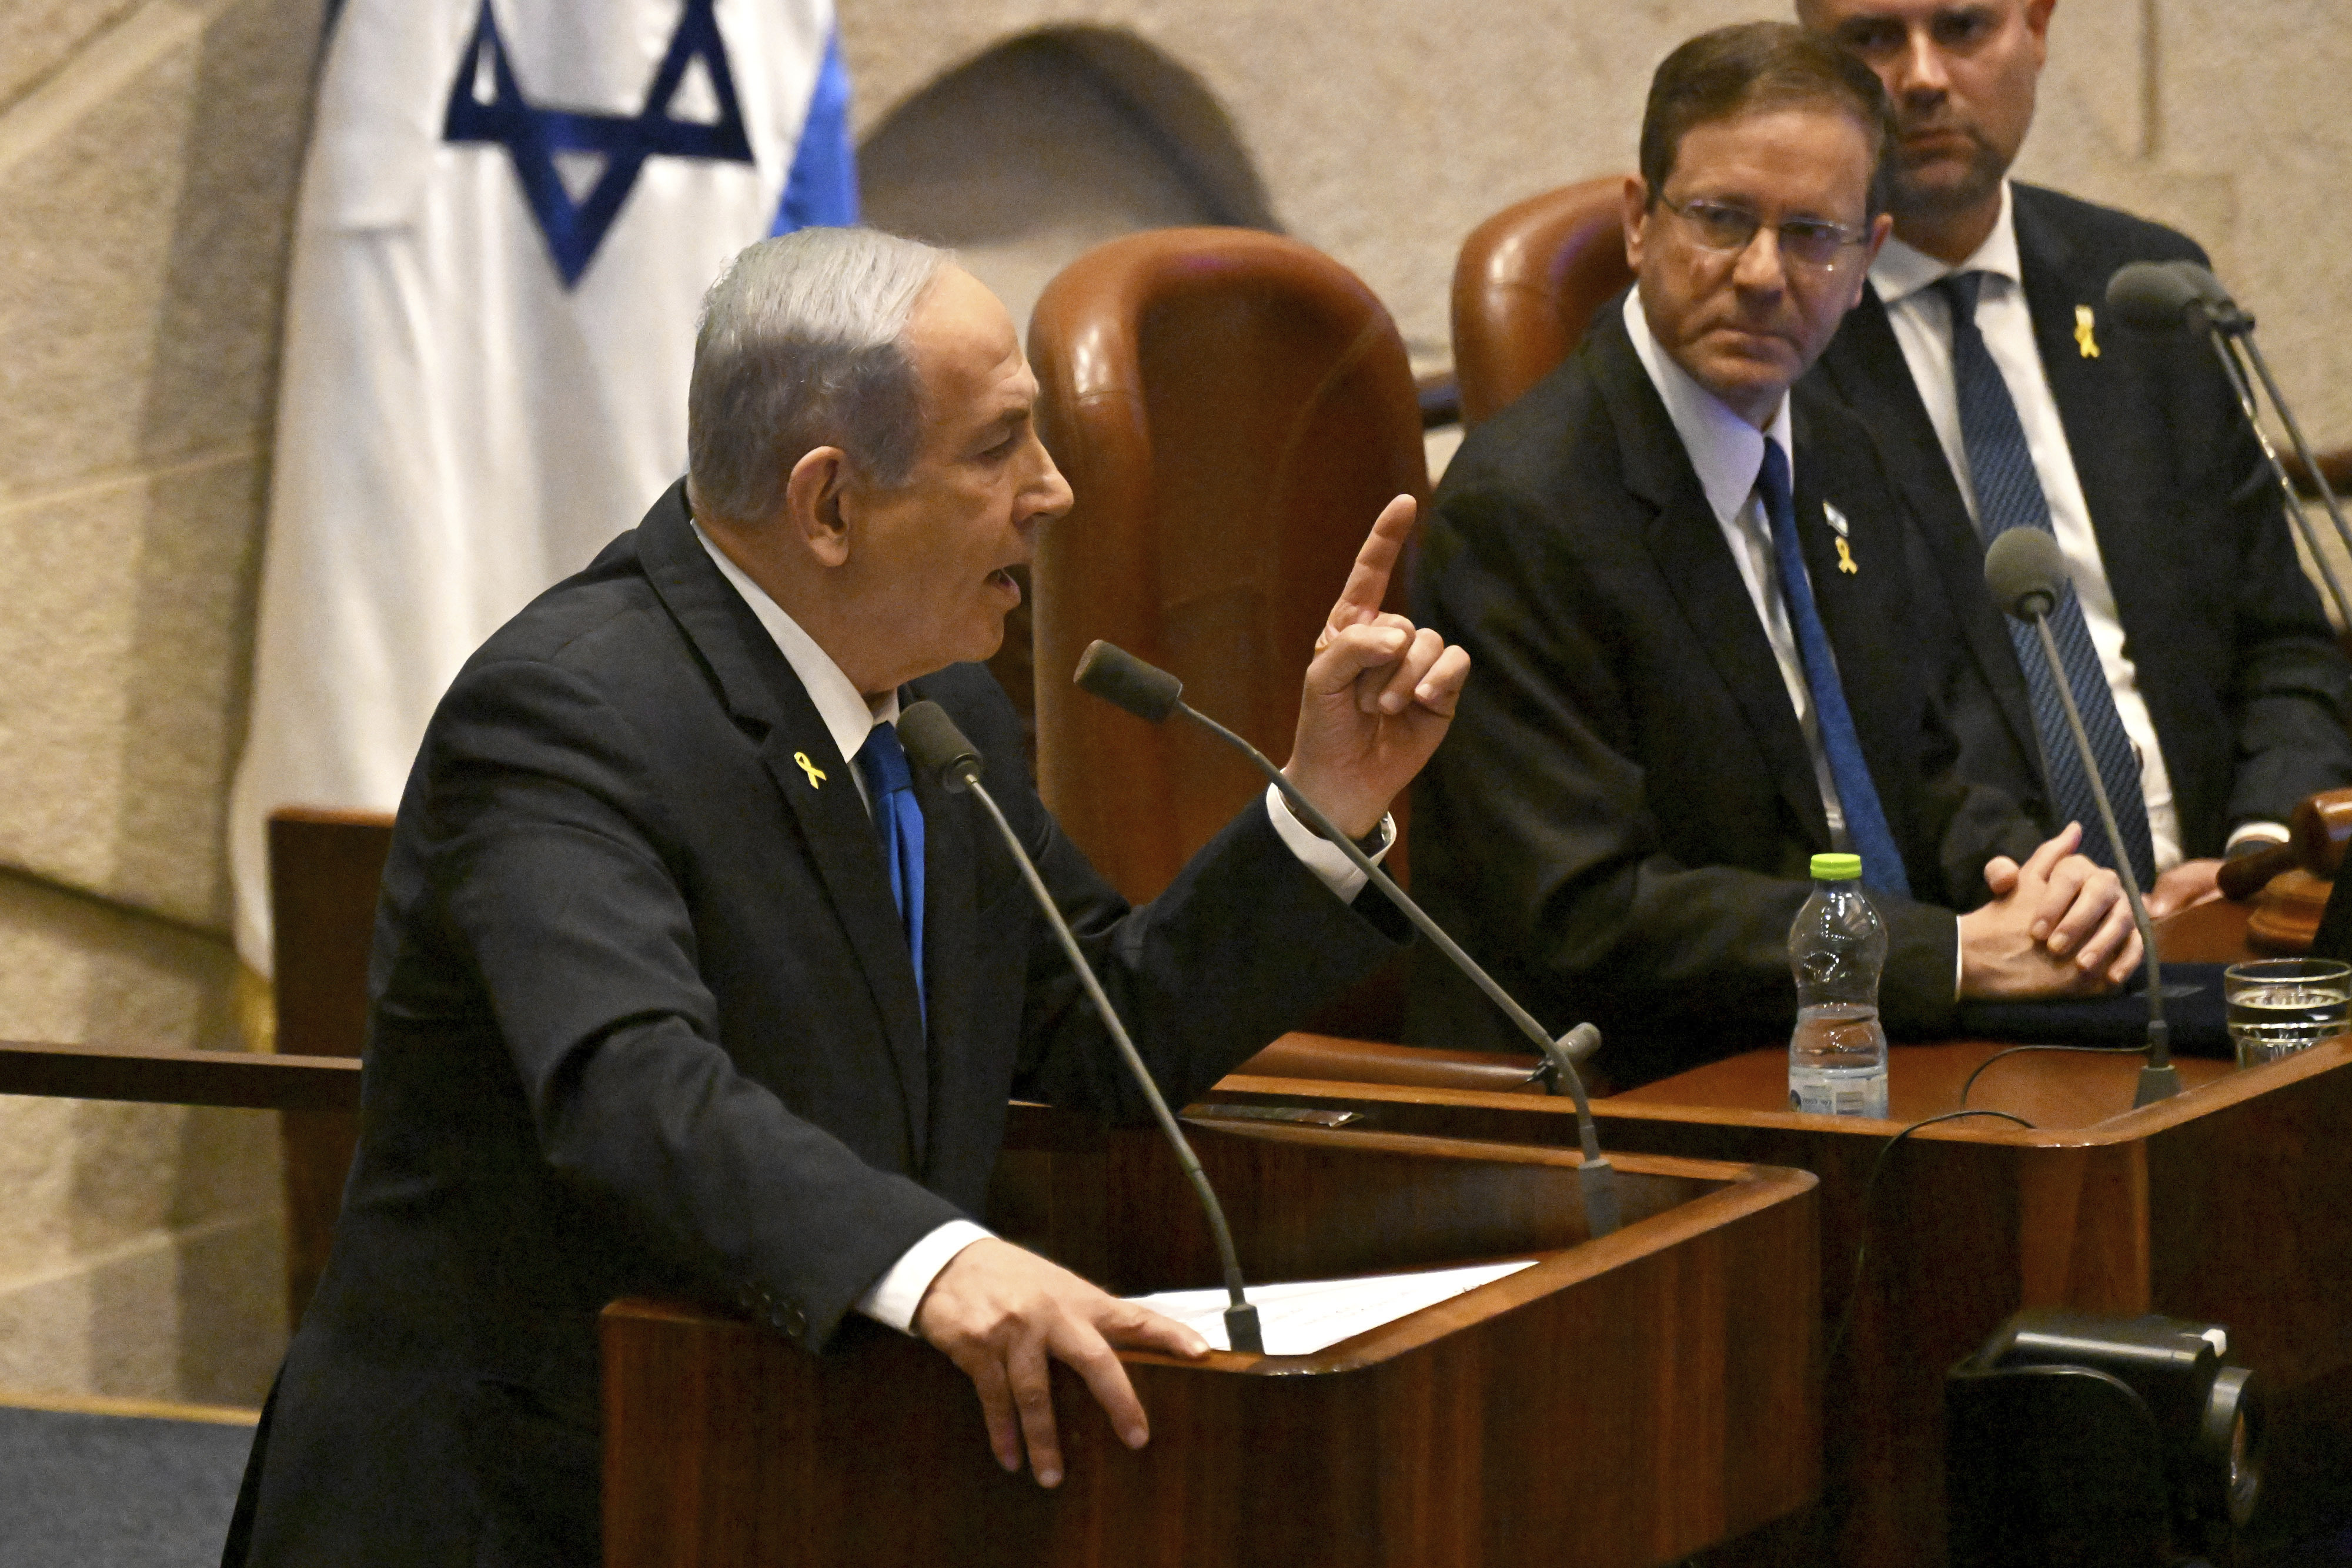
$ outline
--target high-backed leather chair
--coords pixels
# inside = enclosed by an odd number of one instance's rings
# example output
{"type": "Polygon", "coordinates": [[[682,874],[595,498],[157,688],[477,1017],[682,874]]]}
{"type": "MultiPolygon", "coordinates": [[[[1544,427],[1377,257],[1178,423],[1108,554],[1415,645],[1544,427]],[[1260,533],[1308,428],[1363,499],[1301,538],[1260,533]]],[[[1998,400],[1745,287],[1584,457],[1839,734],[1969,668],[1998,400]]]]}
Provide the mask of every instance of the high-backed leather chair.
{"type": "Polygon", "coordinates": [[[1597,310],[1633,280],[1623,250],[1622,176],[1618,174],[1565,186],[1516,204],[1485,221],[1467,237],[1459,255],[1452,291],[1453,341],[1464,425],[1474,425],[1514,401],[1572,352],[1597,310]]]}
{"type": "MultiPolygon", "coordinates": [[[[1245,763],[1181,720],[1156,729],[1071,686],[1071,674],[1088,642],[1103,637],[1181,677],[1189,702],[1243,734],[1277,762],[1288,756],[1311,647],[1380,507],[1401,492],[1426,499],[1427,479],[1415,386],[1397,329],[1377,298],[1344,267],[1303,244],[1256,230],[1192,228],[1148,232],[1109,242],[1073,262],[1045,290],[1032,319],[1028,350],[1042,388],[1038,423],[1076,496],[1073,513],[1045,529],[1034,570],[1040,785],[1064,828],[1120,891],[1139,900],[1160,893],[1189,856],[1265,787],[1245,763]]],[[[1402,604],[1402,571],[1390,601],[1402,604]]]]}

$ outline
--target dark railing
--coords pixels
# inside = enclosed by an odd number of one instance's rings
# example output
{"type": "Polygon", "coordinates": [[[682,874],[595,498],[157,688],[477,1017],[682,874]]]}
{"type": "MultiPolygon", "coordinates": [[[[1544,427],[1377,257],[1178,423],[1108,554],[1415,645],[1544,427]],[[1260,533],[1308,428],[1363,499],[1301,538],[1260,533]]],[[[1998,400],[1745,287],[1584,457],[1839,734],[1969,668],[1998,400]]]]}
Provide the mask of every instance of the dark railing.
{"type": "Polygon", "coordinates": [[[0,1093],[289,1111],[357,1111],[362,1063],[356,1059],[172,1048],[0,1041],[0,1093]]]}

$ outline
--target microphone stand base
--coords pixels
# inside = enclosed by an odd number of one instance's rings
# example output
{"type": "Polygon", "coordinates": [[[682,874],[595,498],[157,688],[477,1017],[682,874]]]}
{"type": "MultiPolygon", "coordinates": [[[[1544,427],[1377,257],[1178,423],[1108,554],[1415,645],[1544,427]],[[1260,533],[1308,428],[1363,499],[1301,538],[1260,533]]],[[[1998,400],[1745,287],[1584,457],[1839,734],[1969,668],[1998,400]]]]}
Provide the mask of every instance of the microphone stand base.
{"type": "Polygon", "coordinates": [[[1230,1350],[1243,1354],[1264,1354],[1264,1344],[1257,1311],[1254,1304],[1242,1303],[1229,1306],[1223,1314],[1230,1350]]]}
{"type": "Polygon", "coordinates": [[[2180,1094],[2183,1086],[2177,1069],[2168,1064],[2161,1067],[2144,1066],[2139,1075],[2134,1105],[2137,1109],[2180,1094]]]}

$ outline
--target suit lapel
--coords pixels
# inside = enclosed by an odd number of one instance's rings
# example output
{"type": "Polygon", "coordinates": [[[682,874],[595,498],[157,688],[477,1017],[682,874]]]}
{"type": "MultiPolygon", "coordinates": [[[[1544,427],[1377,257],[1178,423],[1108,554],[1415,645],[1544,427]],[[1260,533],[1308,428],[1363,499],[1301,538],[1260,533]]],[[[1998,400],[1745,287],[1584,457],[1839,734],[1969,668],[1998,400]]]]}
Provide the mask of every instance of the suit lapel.
{"type": "Polygon", "coordinates": [[[2124,361],[2087,355],[2077,338],[2077,306],[2098,307],[2097,289],[2086,289],[2074,279],[2073,243],[2056,226],[2045,223],[2029,188],[2018,187],[2014,215],[2022,283],[2040,359],[2066,436],[2069,452],[2126,632],[2130,632],[2133,606],[2149,601],[2133,578],[2147,552],[2114,549],[2110,533],[2146,489],[2147,476],[2110,432],[2128,421],[2117,418],[2117,400],[2133,397],[2136,390],[2108,367],[2124,361]]]}
{"type": "Polygon", "coordinates": [[[1870,773],[1890,822],[1902,827],[1900,782],[1907,774],[1917,717],[1890,632],[1900,623],[1901,554],[1895,534],[1843,485],[1837,457],[1826,442],[1817,439],[1800,402],[1797,411],[1794,511],[1815,602],[1837,659],[1841,684],[1870,773]],[[1848,528],[1842,537],[1829,522],[1824,504],[1837,505],[1848,528]]]}
{"type": "Polygon", "coordinates": [[[1607,311],[1593,339],[1601,388],[1612,415],[1628,491],[1654,508],[1643,535],[1656,568],[1675,596],[1702,651],[1742,712],[1785,801],[1817,846],[1826,849],[1831,841],[1814,768],[1775,656],[1728,545],[1664,404],[1615,313],[1607,311]]]}
{"type": "Polygon", "coordinates": [[[852,775],[811,699],[773,641],[695,538],[684,507],[682,485],[663,498],[638,530],[638,553],[648,580],[719,684],[737,722],[763,736],[757,751],[791,810],[869,987],[905,1103],[909,1145],[919,1168],[926,1147],[929,1115],[929,1064],[914,970],[871,821],[852,775]]]}
{"type": "Polygon", "coordinates": [[[1862,300],[1849,314],[1817,371],[1827,376],[1841,400],[1864,421],[1907,505],[1937,581],[1920,586],[1943,596],[1965,645],[2023,758],[2039,758],[2040,739],[2029,693],[2005,626],[1981,586],[1983,549],[1876,288],[1865,287],[1862,300]]]}

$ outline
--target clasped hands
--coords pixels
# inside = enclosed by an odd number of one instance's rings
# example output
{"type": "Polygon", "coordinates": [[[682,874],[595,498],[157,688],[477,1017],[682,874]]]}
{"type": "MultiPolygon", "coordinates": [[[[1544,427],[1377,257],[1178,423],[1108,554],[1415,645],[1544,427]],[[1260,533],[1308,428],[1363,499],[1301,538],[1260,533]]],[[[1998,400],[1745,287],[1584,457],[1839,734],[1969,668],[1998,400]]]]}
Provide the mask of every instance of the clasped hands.
{"type": "Polygon", "coordinates": [[[2083,836],[2080,823],[2073,823],[2038,847],[2021,864],[2007,856],[1996,856],[1984,870],[1993,901],[1959,917],[1962,997],[1969,998],[2031,998],[2093,994],[2121,985],[2140,964],[2144,949],[2118,875],[2075,852],[2083,836]]]}

